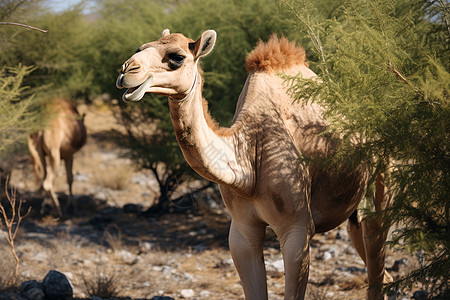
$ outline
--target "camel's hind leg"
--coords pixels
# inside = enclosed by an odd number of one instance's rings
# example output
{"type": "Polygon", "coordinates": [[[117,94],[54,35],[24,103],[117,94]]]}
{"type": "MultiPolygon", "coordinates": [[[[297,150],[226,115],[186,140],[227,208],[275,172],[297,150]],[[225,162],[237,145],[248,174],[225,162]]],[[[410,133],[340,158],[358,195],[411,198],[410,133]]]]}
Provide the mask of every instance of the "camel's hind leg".
{"type": "MultiPolygon", "coordinates": [[[[363,218],[359,223],[355,214],[349,220],[347,229],[351,240],[355,248],[367,267],[369,286],[367,294],[367,299],[384,299],[381,289],[382,285],[393,281],[392,276],[385,270],[385,242],[387,238],[387,230],[383,229],[382,216],[370,216],[363,218]]],[[[379,212],[386,208],[389,199],[384,194],[384,187],[382,175],[378,175],[376,179],[376,187],[374,203],[376,212],[379,212]]]]}
{"type": "Polygon", "coordinates": [[[73,174],[72,170],[73,164],[73,156],[70,156],[64,159],[66,171],[67,178],[67,182],[69,187],[69,199],[67,205],[67,207],[71,207],[75,209],[75,203],[73,199],[72,185],[73,183],[73,174]]]}
{"type": "Polygon", "coordinates": [[[59,166],[60,162],[60,156],[59,147],[51,150],[49,154],[49,166],[47,169],[47,174],[43,184],[44,190],[46,190],[50,195],[53,201],[54,206],[57,210],[59,216],[62,216],[62,214],[59,200],[54,190],[53,183],[58,171],[59,166]]]}

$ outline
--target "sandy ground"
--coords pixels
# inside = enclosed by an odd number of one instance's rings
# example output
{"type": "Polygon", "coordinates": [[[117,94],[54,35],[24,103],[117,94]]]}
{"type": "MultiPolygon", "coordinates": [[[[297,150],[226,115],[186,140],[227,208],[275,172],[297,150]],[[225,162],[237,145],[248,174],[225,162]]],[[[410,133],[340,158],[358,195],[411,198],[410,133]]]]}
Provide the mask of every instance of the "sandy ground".
{"type": "MultiPolygon", "coordinates": [[[[33,179],[30,161],[26,158],[12,173],[11,184],[18,189],[19,196],[33,209],[31,215],[25,219],[16,241],[16,247],[20,257],[20,280],[42,280],[51,269],[65,273],[74,288],[74,296],[78,298],[89,298],[88,289],[99,282],[107,282],[117,296],[135,299],[150,299],[158,294],[180,299],[244,299],[241,285],[231,260],[227,242],[228,228],[230,220],[221,202],[216,187],[205,190],[200,197],[195,197],[190,209],[175,209],[170,213],[156,217],[143,216],[139,213],[148,208],[158,195],[154,177],[148,170],[139,170],[130,160],[120,157],[124,150],[108,139],[108,132],[112,129],[121,130],[109,108],[101,103],[89,106],[83,105],[79,107],[80,113],[86,113],[86,124],[89,136],[86,146],[75,156],[74,167],[75,180],[73,189],[79,207],[74,215],[59,220],[48,215],[43,218],[38,212],[42,199],[36,191],[37,185],[33,179]],[[134,204],[133,209],[124,209],[125,204],[134,204]]],[[[311,263],[307,299],[364,299],[367,284],[364,264],[351,245],[344,224],[334,230],[314,237],[311,248],[311,263]]],[[[269,294],[269,299],[283,299],[284,281],[281,253],[273,232],[268,229],[265,253],[269,294]]],[[[403,259],[399,268],[390,272],[395,278],[417,266],[416,258],[406,253],[388,250],[386,265],[391,268],[396,261],[403,259]]],[[[0,273],[7,274],[12,262],[5,239],[1,234],[0,247],[3,254],[0,263],[0,273]]],[[[61,201],[65,203],[67,188],[64,169],[62,165],[55,185],[61,201]]],[[[397,298],[410,299],[412,293],[397,298]]]]}

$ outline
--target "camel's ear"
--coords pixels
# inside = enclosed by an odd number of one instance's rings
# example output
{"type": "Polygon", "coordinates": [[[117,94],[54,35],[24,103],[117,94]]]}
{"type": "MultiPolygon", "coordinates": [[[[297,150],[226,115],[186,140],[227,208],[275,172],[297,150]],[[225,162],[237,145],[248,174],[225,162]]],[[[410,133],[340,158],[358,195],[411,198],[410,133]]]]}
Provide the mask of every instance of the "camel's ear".
{"type": "Polygon", "coordinates": [[[193,52],[194,58],[196,60],[201,57],[207,55],[213,48],[215,44],[217,33],[213,30],[206,30],[202,35],[196,42],[192,43],[189,45],[192,52],[193,52]]]}
{"type": "Polygon", "coordinates": [[[170,30],[168,29],[164,29],[162,32],[162,37],[166,36],[170,34],[170,30]]]}

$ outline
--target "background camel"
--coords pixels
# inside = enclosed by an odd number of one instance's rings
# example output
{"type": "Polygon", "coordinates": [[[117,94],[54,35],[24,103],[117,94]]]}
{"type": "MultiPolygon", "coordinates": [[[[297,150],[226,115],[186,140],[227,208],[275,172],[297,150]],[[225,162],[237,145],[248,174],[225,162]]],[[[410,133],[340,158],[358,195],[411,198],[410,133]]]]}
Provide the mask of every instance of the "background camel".
{"type": "MultiPolygon", "coordinates": [[[[28,138],[28,147],[32,158],[34,171],[37,180],[41,181],[41,188],[48,192],[60,216],[62,215],[61,207],[53,186],[54,179],[57,174],[61,159],[64,159],[69,189],[69,201],[67,207],[70,205],[74,206],[72,190],[73,176],[72,172],[73,156],[86,142],[86,129],[84,123],[84,115],[80,116],[75,106],[69,101],[60,99],[56,99],[46,106],[46,114],[49,119],[44,129],[32,134],[28,138]],[[49,164],[47,168],[45,156],[48,156],[49,164]]],[[[41,207],[44,209],[44,202],[41,207]]]]}
{"type": "MultiPolygon", "coordinates": [[[[261,43],[247,56],[246,65],[249,74],[239,98],[233,123],[230,128],[220,127],[209,115],[206,102],[202,97],[203,81],[198,63],[200,58],[211,51],[216,41],[216,34],[213,30],[205,31],[196,42],[180,34],[172,34],[164,29],[162,39],[142,45],[134,55],[124,63],[116,83],[117,87],[127,89],[123,96],[124,101],[139,101],[146,92],[168,96],[171,117],[178,142],[187,161],[193,169],[205,178],[219,184],[222,196],[232,218],[229,241],[232,257],[242,282],[246,299],[268,299],[263,250],[263,245],[267,226],[271,227],[279,239],[285,267],[285,299],[304,299],[309,269],[309,244],[314,234],[332,229],[351,217],[349,231],[353,242],[367,266],[370,286],[379,286],[389,278],[384,268],[384,248],[385,234],[378,234],[382,222],[374,217],[359,224],[356,212],[359,203],[365,194],[370,172],[367,166],[321,166],[320,161],[334,153],[337,141],[329,135],[322,134],[328,125],[322,117],[322,109],[318,104],[293,102],[279,73],[293,75],[300,74],[305,78],[317,77],[307,66],[304,49],[284,39],[273,37],[266,44],[261,43]]],[[[378,176],[375,184],[377,193],[372,199],[378,211],[387,205],[382,177],[378,176]]],[[[368,299],[376,299],[384,297],[378,288],[368,288],[368,299]]]]}

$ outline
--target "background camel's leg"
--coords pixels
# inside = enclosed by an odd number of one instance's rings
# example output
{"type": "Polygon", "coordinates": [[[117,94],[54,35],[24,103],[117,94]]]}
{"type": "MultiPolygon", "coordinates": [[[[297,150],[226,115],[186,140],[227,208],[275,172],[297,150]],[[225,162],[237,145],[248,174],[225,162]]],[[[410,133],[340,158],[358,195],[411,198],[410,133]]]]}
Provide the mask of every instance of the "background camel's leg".
{"type": "Polygon", "coordinates": [[[59,216],[63,216],[62,215],[60,204],[56,194],[54,190],[53,185],[54,179],[57,174],[60,162],[60,152],[59,147],[55,149],[51,149],[50,153],[49,154],[49,168],[47,168],[47,173],[43,186],[45,190],[49,193],[58,212],[59,216]]]}
{"type": "Polygon", "coordinates": [[[347,226],[347,231],[348,233],[353,246],[356,250],[359,255],[366,265],[366,259],[364,243],[363,239],[362,228],[355,211],[355,212],[352,216],[348,221],[347,226]]]}
{"type": "Polygon", "coordinates": [[[42,137],[40,133],[36,133],[28,136],[28,147],[33,163],[33,168],[36,180],[38,181],[41,189],[42,189],[42,181],[44,177],[45,179],[46,173],[46,164],[42,146],[42,137]]]}
{"type": "MultiPolygon", "coordinates": [[[[356,219],[355,221],[351,220],[348,221],[347,228],[348,233],[351,241],[354,247],[359,255],[366,265],[367,265],[366,255],[366,251],[364,243],[363,235],[363,231],[361,223],[356,219]]],[[[391,275],[384,269],[384,276],[383,283],[389,283],[393,281],[393,279],[391,275]]],[[[366,220],[363,222],[367,222],[367,219],[363,219],[366,220]]]]}
{"type": "Polygon", "coordinates": [[[268,300],[267,290],[266,275],[263,253],[263,246],[265,235],[265,225],[257,225],[239,224],[233,220],[230,227],[229,242],[230,249],[233,260],[243,286],[245,296],[246,300],[268,300]]]}
{"type": "Polygon", "coordinates": [[[67,180],[69,188],[69,200],[67,204],[67,207],[71,206],[74,208],[75,208],[75,204],[73,200],[72,186],[73,182],[73,175],[72,171],[73,163],[73,156],[67,157],[69,158],[64,159],[66,171],[67,180]]]}
{"type": "Polygon", "coordinates": [[[371,300],[374,299],[385,299],[382,292],[382,284],[392,281],[392,278],[385,269],[385,243],[387,236],[387,232],[382,229],[382,225],[380,219],[376,217],[369,217],[361,220],[365,250],[367,271],[368,275],[369,287],[367,293],[367,299],[371,300]]]}
{"type": "MultiPolygon", "coordinates": [[[[356,231],[349,222],[350,231],[350,236],[354,245],[367,267],[369,286],[367,293],[367,299],[372,300],[385,298],[382,292],[382,284],[392,282],[392,278],[385,269],[385,243],[388,231],[383,228],[382,217],[378,215],[365,217],[361,220],[360,227],[356,231]],[[364,252],[361,251],[361,240],[364,247],[364,252]]],[[[385,189],[382,176],[378,173],[375,184],[375,192],[374,203],[376,212],[380,212],[387,207],[389,198],[385,194],[385,189]]]]}
{"type": "Polygon", "coordinates": [[[309,272],[309,265],[310,261],[309,254],[309,245],[312,233],[312,221],[310,218],[300,217],[301,222],[279,232],[275,227],[274,230],[279,239],[284,262],[285,272],[285,300],[293,300],[304,299],[306,290],[309,272]]]}

